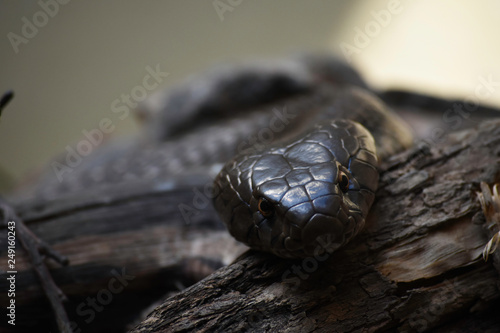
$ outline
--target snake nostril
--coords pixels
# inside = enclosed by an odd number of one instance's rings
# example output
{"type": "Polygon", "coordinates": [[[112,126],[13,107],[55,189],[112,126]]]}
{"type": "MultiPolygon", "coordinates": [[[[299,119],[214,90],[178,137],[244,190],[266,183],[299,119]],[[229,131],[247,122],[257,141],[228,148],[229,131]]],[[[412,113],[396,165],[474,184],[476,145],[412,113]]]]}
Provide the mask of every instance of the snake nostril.
{"type": "Polygon", "coordinates": [[[274,214],[275,209],[274,208],[273,204],[268,201],[268,200],[264,198],[260,198],[258,204],[258,208],[262,215],[267,218],[272,217],[274,214]]]}

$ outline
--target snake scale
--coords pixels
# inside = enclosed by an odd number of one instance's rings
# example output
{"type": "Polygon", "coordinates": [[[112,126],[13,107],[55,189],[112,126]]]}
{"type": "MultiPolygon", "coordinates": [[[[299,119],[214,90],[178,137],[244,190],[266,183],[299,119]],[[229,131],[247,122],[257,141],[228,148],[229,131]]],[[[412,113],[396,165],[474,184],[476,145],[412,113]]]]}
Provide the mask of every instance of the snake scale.
{"type": "Polygon", "coordinates": [[[231,234],[238,240],[255,249],[268,251],[285,258],[306,257],[337,249],[355,236],[363,227],[378,186],[378,161],[410,146],[413,140],[409,128],[376,97],[353,69],[333,58],[309,55],[284,61],[222,67],[194,78],[177,87],[160,100],[161,110],[157,114],[151,113],[140,139],[130,143],[104,146],[84,159],[82,163],[60,181],[49,171],[44,173],[27,192],[31,197],[55,200],[79,191],[96,191],[104,186],[168,178],[225,163],[215,180],[214,206],[231,234]],[[266,128],[268,136],[261,135],[266,128]]]}

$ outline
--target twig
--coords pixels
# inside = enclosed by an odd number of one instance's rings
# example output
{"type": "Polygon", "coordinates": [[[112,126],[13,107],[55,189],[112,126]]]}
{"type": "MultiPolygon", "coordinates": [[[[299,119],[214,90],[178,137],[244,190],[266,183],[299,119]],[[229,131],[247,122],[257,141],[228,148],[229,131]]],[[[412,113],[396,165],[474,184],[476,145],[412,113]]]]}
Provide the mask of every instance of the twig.
{"type": "MultiPolygon", "coordinates": [[[[14,221],[16,226],[16,237],[27,252],[34,269],[39,279],[43,289],[55,313],[57,322],[60,332],[65,333],[71,333],[70,323],[62,302],[67,300],[66,296],[58,287],[53,280],[47,267],[44,262],[45,256],[49,257],[62,265],[67,265],[69,261],[67,258],[51,248],[48,244],[41,240],[33,233],[26,226],[7,201],[0,197],[0,212],[2,212],[1,226],[7,227],[9,221],[14,221]]],[[[7,91],[0,99],[0,117],[4,108],[12,99],[15,94],[11,91],[7,91]]]]}
{"type": "Polygon", "coordinates": [[[5,92],[1,98],[0,101],[0,117],[1,115],[3,110],[7,104],[11,101],[14,96],[14,92],[10,90],[6,92],[5,92]]]}
{"type": "Polygon", "coordinates": [[[67,300],[63,292],[59,289],[53,280],[47,267],[44,262],[44,256],[46,255],[52,258],[59,263],[63,265],[68,265],[68,259],[64,256],[51,249],[49,245],[42,241],[34,234],[30,231],[8,203],[4,199],[0,197],[0,210],[3,214],[2,222],[2,226],[6,227],[9,221],[14,221],[16,226],[16,237],[27,252],[34,269],[39,278],[43,289],[55,313],[57,322],[60,332],[66,333],[71,333],[70,324],[62,302],[67,300]]]}
{"type": "MultiPolygon", "coordinates": [[[[476,193],[479,200],[488,225],[488,229],[496,228],[499,229],[500,227],[500,197],[498,191],[498,184],[494,185],[491,192],[490,187],[485,183],[481,181],[481,192],[476,193]]],[[[490,240],[485,246],[483,250],[483,258],[486,262],[490,254],[494,253],[500,241],[500,231],[497,231],[490,240]]]]}

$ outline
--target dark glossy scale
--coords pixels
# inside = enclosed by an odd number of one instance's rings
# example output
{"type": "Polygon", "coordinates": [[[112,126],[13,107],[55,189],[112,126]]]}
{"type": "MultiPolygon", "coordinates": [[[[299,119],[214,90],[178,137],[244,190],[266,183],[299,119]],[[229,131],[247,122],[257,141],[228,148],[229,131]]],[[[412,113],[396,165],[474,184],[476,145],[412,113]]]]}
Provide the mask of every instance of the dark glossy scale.
{"type": "Polygon", "coordinates": [[[334,251],[355,236],[364,225],[366,216],[373,201],[378,182],[377,160],[374,139],[367,129],[355,121],[338,119],[321,122],[310,129],[287,142],[250,155],[240,155],[226,165],[216,178],[215,184],[220,193],[215,199],[215,206],[232,235],[238,240],[255,249],[271,252],[282,257],[306,257],[334,251]]]}

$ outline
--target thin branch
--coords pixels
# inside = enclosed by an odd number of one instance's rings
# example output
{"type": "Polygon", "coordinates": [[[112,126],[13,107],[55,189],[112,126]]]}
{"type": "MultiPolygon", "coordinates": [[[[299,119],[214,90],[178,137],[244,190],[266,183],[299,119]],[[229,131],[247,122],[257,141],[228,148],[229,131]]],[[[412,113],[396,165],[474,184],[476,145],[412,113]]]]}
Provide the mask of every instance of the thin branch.
{"type": "Polygon", "coordinates": [[[4,199],[0,197],[0,211],[3,212],[2,226],[6,227],[9,221],[14,221],[16,229],[16,237],[27,252],[34,269],[39,279],[43,289],[55,313],[57,322],[60,332],[67,333],[71,332],[69,320],[62,302],[67,300],[63,292],[59,289],[53,280],[47,267],[44,262],[45,253],[46,254],[61,264],[66,265],[69,260],[64,256],[51,249],[49,245],[42,241],[31,232],[26,226],[13,209],[4,199]]]}
{"type": "Polygon", "coordinates": [[[1,98],[0,101],[0,117],[1,115],[3,110],[8,103],[12,100],[14,96],[14,92],[10,90],[6,92],[5,92],[1,98]]]}

